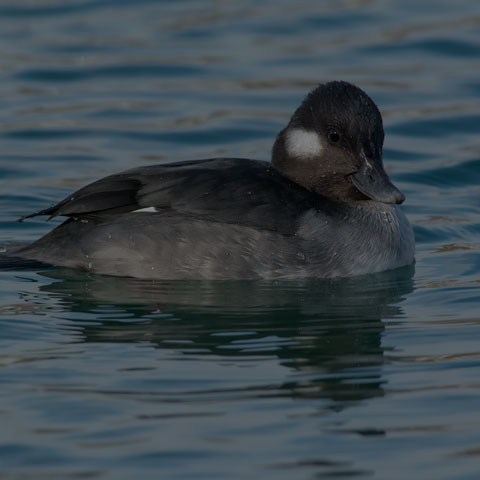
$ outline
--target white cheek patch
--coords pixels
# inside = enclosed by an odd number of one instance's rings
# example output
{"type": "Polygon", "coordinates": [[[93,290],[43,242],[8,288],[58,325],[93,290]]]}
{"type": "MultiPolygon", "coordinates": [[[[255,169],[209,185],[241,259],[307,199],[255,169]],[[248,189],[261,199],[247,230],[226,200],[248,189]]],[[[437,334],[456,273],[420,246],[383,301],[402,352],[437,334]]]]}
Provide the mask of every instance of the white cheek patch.
{"type": "Polygon", "coordinates": [[[286,148],[289,155],[295,158],[306,158],[319,156],[323,150],[323,146],[317,133],[301,129],[293,129],[286,132],[286,148]]]}
{"type": "Polygon", "coordinates": [[[138,209],[133,211],[132,213],[147,212],[153,213],[157,212],[157,209],[154,207],[146,207],[144,208],[138,209]]]}

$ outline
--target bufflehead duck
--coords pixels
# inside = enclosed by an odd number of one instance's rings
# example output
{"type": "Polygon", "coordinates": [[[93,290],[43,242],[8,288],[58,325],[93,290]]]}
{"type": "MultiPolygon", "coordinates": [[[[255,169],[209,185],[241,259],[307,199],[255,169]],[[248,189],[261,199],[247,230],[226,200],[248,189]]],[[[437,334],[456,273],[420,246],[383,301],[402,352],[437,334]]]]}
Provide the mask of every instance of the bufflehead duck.
{"type": "Polygon", "coordinates": [[[78,268],[102,274],[157,279],[266,279],[312,277],[324,278],[347,277],[383,271],[411,264],[414,260],[414,237],[409,221],[396,204],[404,202],[404,196],[392,183],[383,168],[382,149],[384,134],[381,114],[369,96],[357,87],[342,80],[320,85],[308,94],[274,142],[271,162],[236,158],[216,158],[133,168],[101,179],[82,188],[57,204],[20,219],[41,215],[69,217],[65,222],[34,243],[9,253],[14,256],[58,266],[78,268]]]}

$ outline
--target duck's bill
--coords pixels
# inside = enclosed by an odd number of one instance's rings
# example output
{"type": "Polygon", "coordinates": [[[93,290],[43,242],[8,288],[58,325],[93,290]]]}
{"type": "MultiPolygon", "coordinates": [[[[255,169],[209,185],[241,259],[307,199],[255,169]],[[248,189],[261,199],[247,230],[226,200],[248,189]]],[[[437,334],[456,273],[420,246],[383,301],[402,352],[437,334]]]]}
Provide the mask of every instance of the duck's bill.
{"type": "Polygon", "coordinates": [[[378,202],[392,204],[400,204],[405,200],[405,196],[393,185],[380,162],[376,162],[372,160],[364,159],[358,172],[351,176],[353,185],[363,194],[373,200],[378,202]]]}

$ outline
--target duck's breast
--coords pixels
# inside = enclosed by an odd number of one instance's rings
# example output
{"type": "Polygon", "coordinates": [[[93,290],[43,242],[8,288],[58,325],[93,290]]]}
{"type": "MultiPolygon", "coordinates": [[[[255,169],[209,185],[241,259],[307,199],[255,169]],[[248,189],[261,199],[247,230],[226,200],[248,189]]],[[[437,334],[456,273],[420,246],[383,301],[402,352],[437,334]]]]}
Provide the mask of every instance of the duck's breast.
{"type": "Polygon", "coordinates": [[[310,209],[300,218],[298,234],[304,244],[304,250],[309,252],[309,263],[313,269],[317,268],[327,277],[360,275],[392,269],[411,264],[414,260],[414,240],[412,228],[405,215],[398,206],[369,201],[348,205],[343,205],[328,211],[310,209]]]}

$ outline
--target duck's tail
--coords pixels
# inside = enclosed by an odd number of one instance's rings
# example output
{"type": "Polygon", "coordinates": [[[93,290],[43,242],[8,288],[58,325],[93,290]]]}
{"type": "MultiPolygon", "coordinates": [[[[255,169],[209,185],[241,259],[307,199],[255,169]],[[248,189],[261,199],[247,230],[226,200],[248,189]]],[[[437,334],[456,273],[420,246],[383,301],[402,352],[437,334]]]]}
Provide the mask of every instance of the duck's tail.
{"type": "Polygon", "coordinates": [[[36,270],[51,267],[51,265],[35,260],[22,258],[21,256],[16,256],[16,252],[28,244],[16,244],[10,243],[5,245],[0,245],[0,271],[23,270],[36,270]]]}

